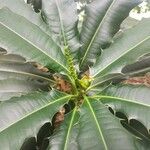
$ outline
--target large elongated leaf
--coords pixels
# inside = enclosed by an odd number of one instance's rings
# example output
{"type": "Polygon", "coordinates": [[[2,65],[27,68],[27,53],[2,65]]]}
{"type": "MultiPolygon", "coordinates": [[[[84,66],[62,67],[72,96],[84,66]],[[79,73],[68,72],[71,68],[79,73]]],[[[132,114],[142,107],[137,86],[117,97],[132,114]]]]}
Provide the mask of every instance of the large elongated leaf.
{"type": "Polygon", "coordinates": [[[0,55],[0,79],[6,79],[11,78],[31,80],[35,79],[40,81],[52,83],[55,82],[52,80],[52,76],[51,74],[47,72],[43,72],[32,65],[32,64],[25,62],[25,60],[19,56],[10,54],[11,55],[0,55]]]}
{"type": "Polygon", "coordinates": [[[3,146],[3,150],[14,149],[12,150],[17,150],[21,148],[21,146],[26,138],[34,137],[36,136],[38,131],[43,124],[47,122],[51,122],[52,118],[62,105],[68,101],[71,97],[72,96],[68,95],[54,91],[49,92],[51,93],[36,93],[30,94],[17,98],[13,98],[8,101],[1,103],[0,108],[0,145],[1,149],[3,146]]]}
{"type": "Polygon", "coordinates": [[[150,95],[150,88],[145,86],[139,85],[127,85],[120,84],[120,85],[113,86],[115,85],[113,85],[103,91],[103,93],[100,93],[108,96],[118,97],[124,99],[128,99],[132,101],[132,100],[137,102],[145,104],[150,105],[150,99],[149,101],[150,95]]]}
{"type": "Polygon", "coordinates": [[[123,73],[119,73],[107,74],[103,76],[96,77],[87,90],[90,90],[100,93],[100,89],[105,83],[105,87],[104,85],[105,89],[107,84],[108,85],[111,83],[119,83],[119,82],[129,78],[130,77],[142,75],[147,73],[150,72],[150,58],[147,53],[146,55],[142,56],[142,58],[138,58],[140,59],[134,63],[127,65],[124,67],[123,67],[121,71],[123,73]]]}
{"type": "Polygon", "coordinates": [[[150,23],[150,19],[144,19],[135,27],[125,32],[123,35],[116,39],[112,45],[107,49],[103,51],[101,56],[99,58],[93,68],[91,68],[91,75],[94,77],[96,77],[110,73],[121,73],[122,68],[126,65],[130,64],[137,60],[142,55],[149,53],[150,49],[150,28],[149,30],[150,23]],[[143,29],[144,27],[144,31],[143,29]]]}
{"type": "Polygon", "coordinates": [[[66,149],[64,150],[71,149],[76,150],[80,149],[85,150],[91,149],[96,150],[100,149],[105,150],[112,150],[112,148],[116,150],[120,150],[120,148],[123,150],[137,150],[138,148],[137,149],[135,142],[137,140],[128,133],[123,128],[119,122],[119,120],[114,117],[101,102],[94,99],[90,99],[86,98],[84,103],[80,109],[76,109],[66,117],[66,121],[64,122],[60,128],[50,139],[50,144],[49,149],[66,149]],[[121,145],[126,145],[124,146],[121,145]]]}
{"type": "Polygon", "coordinates": [[[19,79],[11,78],[7,79],[0,80],[0,101],[4,101],[10,99],[11,97],[18,96],[28,93],[30,93],[34,91],[38,91],[42,90],[47,91],[49,90],[49,87],[47,83],[42,83],[35,80],[28,81],[19,79]]]}
{"type": "Polygon", "coordinates": [[[49,28],[46,23],[42,20],[40,13],[38,14],[33,12],[33,10],[31,6],[24,3],[26,2],[23,0],[15,0],[11,1],[9,0],[0,0],[0,8],[7,7],[12,11],[15,13],[20,15],[26,18],[27,20],[36,25],[41,29],[47,34],[51,36],[51,34],[49,30],[49,28]]]}
{"type": "Polygon", "coordinates": [[[62,46],[66,45],[70,45],[69,46],[72,52],[76,52],[80,45],[77,37],[78,35],[77,26],[77,22],[78,18],[76,4],[74,0],[54,0],[52,1],[42,0],[42,11],[44,12],[46,19],[47,23],[48,23],[53,36],[56,38],[62,46]]]}
{"type": "MultiPolygon", "coordinates": [[[[33,10],[30,5],[25,4],[24,0],[12,0],[14,1],[6,0],[0,0],[0,8],[5,7],[7,7],[14,12],[24,17],[29,21],[36,25],[48,35],[51,37],[52,35],[54,38],[56,43],[61,44],[58,36],[62,35],[61,34],[61,31],[60,34],[57,32],[60,31],[58,27],[60,27],[60,21],[56,23],[57,22],[54,22],[54,19],[56,19],[55,21],[59,21],[59,17],[58,13],[54,14],[53,15],[54,18],[51,18],[53,16],[49,16],[51,20],[49,20],[50,26],[44,21],[42,20],[47,18],[43,12],[38,14],[33,12],[33,10]],[[53,31],[55,32],[52,32],[53,31]]],[[[67,32],[66,36],[69,44],[73,52],[74,51],[78,49],[80,45],[78,41],[76,36],[78,35],[76,24],[77,26],[77,18],[76,7],[74,1],[70,1],[74,7],[73,6],[71,10],[69,7],[65,8],[61,6],[60,5],[61,11],[62,14],[62,10],[64,14],[64,10],[67,11],[67,14],[70,14],[72,19],[71,20],[70,18],[68,23],[68,17],[64,17],[67,19],[65,22],[68,25],[69,21],[71,24],[71,27],[65,26],[65,28],[64,30],[68,29],[67,32]]],[[[45,11],[47,11],[46,9],[49,5],[47,5],[47,0],[45,4],[44,0],[42,4],[44,12],[45,11]]],[[[48,9],[48,11],[52,13],[52,11],[54,8],[53,6],[52,9],[48,9]]],[[[31,2],[34,6],[36,3],[36,1],[31,1],[31,2]]],[[[55,6],[55,2],[52,1],[48,3],[53,3],[55,6]]],[[[39,5],[40,5],[41,2],[38,1],[39,5]]],[[[63,3],[63,6],[65,5],[67,5],[63,3]]],[[[67,4],[70,4],[68,1],[67,4]]],[[[57,12],[57,9],[54,11],[57,12]]],[[[38,8],[35,9],[38,10],[38,8]]],[[[34,7],[36,7],[35,5],[34,7]]],[[[64,23],[64,21],[62,22],[64,23]]]]}
{"type": "Polygon", "coordinates": [[[122,112],[123,113],[127,116],[128,116],[129,121],[131,120],[129,119],[134,119],[139,121],[140,122],[148,129],[150,128],[150,122],[149,117],[150,109],[150,105],[140,103],[136,101],[130,100],[131,99],[120,98],[108,96],[103,96],[102,95],[101,100],[104,104],[106,104],[114,109],[114,111],[118,112],[122,112]]]}
{"type": "Polygon", "coordinates": [[[127,76],[122,74],[116,73],[112,74],[110,74],[103,76],[101,76],[95,79],[94,80],[87,89],[87,91],[91,91],[89,93],[97,94],[100,93],[106,88],[112,84],[115,84],[120,82],[126,79],[127,77],[127,76]]]}
{"type": "MultiPolygon", "coordinates": [[[[109,106],[113,110],[115,114],[120,113],[124,114],[124,116],[123,118],[120,116],[123,120],[126,120],[127,121],[122,123],[131,131],[145,142],[145,144],[143,145],[147,146],[148,142],[150,145],[150,138],[148,130],[149,130],[150,126],[149,114],[150,112],[149,98],[150,94],[149,95],[150,90],[148,87],[142,86],[121,85],[119,86],[113,86],[108,88],[102,93],[101,94],[103,95],[96,96],[97,98],[99,97],[102,103],[109,106]],[[130,122],[135,122],[135,121],[140,123],[140,125],[134,124],[130,126],[130,122]]],[[[148,146],[146,149],[146,146],[144,149],[148,150],[148,146]]],[[[141,148],[138,145],[139,149],[141,148]]]]}
{"type": "Polygon", "coordinates": [[[36,61],[40,63],[44,66],[50,67],[49,68],[59,72],[61,72],[59,71],[68,72],[66,61],[64,56],[60,48],[56,44],[51,37],[50,37],[38,27],[30,22],[26,19],[25,18],[13,13],[8,9],[5,8],[0,10],[0,32],[1,36],[0,37],[0,44],[2,48],[6,49],[9,53],[13,53],[18,54],[25,57],[29,61],[36,61]]]}
{"type": "Polygon", "coordinates": [[[105,89],[107,84],[108,86],[111,83],[115,83],[115,84],[120,82],[121,81],[129,78],[129,77],[142,75],[147,73],[150,72],[150,60],[149,53],[147,54],[142,56],[134,63],[127,65],[124,67],[123,67],[121,71],[123,73],[119,73],[107,74],[103,76],[96,77],[87,90],[91,90],[100,93],[100,90],[103,85],[104,85],[105,89]]]}
{"type": "Polygon", "coordinates": [[[112,38],[117,31],[119,30],[121,22],[127,17],[130,10],[142,1],[140,0],[133,0],[135,1],[127,0],[104,0],[98,1],[100,0],[95,0],[88,4],[85,8],[85,12],[86,16],[85,20],[83,24],[83,28],[81,32],[82,49],[81,51],[82,57],[80,65],[81,69],[88,65],[90,65],[94,63],[97,57],[98,56],[99,56],[101,52],[101,48],[105,48],[106,47],[112,42],[112,38]]]}
{"type": "Polygon", "coordinates": [[[49,73],[43,72],[38,69],[31,64],[26,62],[25,63],[25,59],[17,55],[13,55],[13,54],[8,55],[0,54],[0,101],[6,100],[14,96],[19,96],[20,94],[24,94],[28,92],[31,92],[37,90],[44,90],[48,91],[49,87],[50,89],[50,85],[52,86],[54,85],[54,81],[52,79],[52,75],[49,73]]]}
{"type": "Polygon", "coordinates": [[[73,111],[66,115],[64,122],[61,126],[59,130],[55,133],[54,134],[50,139],[49,149],[59,149],[57,150],[62,149],[66,150],[68,149],[77,150],[78,148],[78,146],[76,140],[77,136],[79,132],[79,129],[77,124],[76,123],[78,122],[79,116],[79,112],[78,114],[76,107],[73,111]]]}
{"type": "Polygon", "coordinates": [[[122,73],[123,73],[129,76],[134,76],[139,74],[143,74],[149,72],[150,72],[150,57],[148,56],[142,56],[145,57],[132,64],[130,64],[126,66],[122,69],[122,73]]]}

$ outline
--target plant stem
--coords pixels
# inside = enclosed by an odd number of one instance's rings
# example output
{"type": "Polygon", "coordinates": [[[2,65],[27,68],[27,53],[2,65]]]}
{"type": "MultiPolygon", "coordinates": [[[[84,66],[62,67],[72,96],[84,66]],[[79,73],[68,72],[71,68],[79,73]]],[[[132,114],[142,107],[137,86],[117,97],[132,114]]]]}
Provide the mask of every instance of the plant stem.
{"type": "Polygon", "coordinates": [[[67,46],[65,46],[64,49],[65,54],[69,68],[70,74],[69,78],[71,82],[73,88],[73,92],[76,96],[78,93],[78,92],[77,88],[76,83],[78,79],[75,67],[74,66],[73,59],[70,53],[69,47],[67,46]]]}

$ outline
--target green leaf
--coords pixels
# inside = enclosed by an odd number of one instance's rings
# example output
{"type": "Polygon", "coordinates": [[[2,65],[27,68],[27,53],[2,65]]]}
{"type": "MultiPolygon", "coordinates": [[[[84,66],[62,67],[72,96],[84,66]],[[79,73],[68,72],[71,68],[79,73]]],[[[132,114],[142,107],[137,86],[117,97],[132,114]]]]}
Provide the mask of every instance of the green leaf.
{"type": "Polygon", "coordinates": [[[88,90],[90,94],[92,91],[92,94],[97,94],[101,92],[106,88],[112,84],[113,82],[113,84],[116,83],[114,84],[118,83],[123,80],[127,78],[126,75],[121,74],[117,73],[115,75],[115,73],[113,74],[109,74],[102,76],[99,77],[94,79],[93,81],[87,89],[87,92],[88,90]]]}
{"type": "Polygon", "coordinates": [[[83,46],[81,51],[82,59],[80,63],[80,69],[82,69],[94,63],[95,63],[96,59],[100,54],[102,48],[106,48],[112,41],[112,39],[116,32],[120,30],[120,25],[124,19],[128,16],[130,10],[140,3],[142,1],[140,0],[136,0],[132,1],[128,0],[104,0],[98,1],[100,0],[95,0],[88,4],[85,8],[85,16],[86,14],[85,20],[83,24],[83,28],[81,32],[81,41],[83,46]]]}
{"type": "Polygon", "coordinates": [[[46,23],[42,20],[41,15],[40,13],[36,14],[38,13],[34,13],[32,7],[30,5],[26,4],[24,0],[12,0],[14,1],[6,0],[0,0],[0,8],[7,7],[13,12],[20,15],[21,16],[22,16],[32,23],[36,25],[47,34],[51,36],[51,34],[49,30],[49,28],[46,23]]]}
{"type": "Polygon", "coordinates": [[[21,148],[21,146],[26,138],[28,138],[36,136],[40,128],[43,124],[47,122],[51,122],[54,115],[59,109],[62,106],[71,98],[71,95],[67,95],[56,91],[52,91],[49,93],[36,93],[30,94],[17,98],[13,98],[0,104],[0,147],[3,147],[4,150],[13,149],[13,150],[17,150],[21,148]]]}
{"type": "Polygon", "coordinates": [[[65,149],[63,150],[72,149],[80,149],[85,150],[90,149],[95,150],[102,149],[107,150],[111,150],[112,148],[116,150],[120,150],[121,147],[122,149],[123,150],[135,150],[139,149],[136,146],[135,142],[137,142],[135,138],[126,131],[121,125],[118,119],[113,116],[103,104],[99,101],[94,99],[90,99],[86,97],[85,96],[85,101],[83,104],[81,108],[77,109],[76,108],[70,113],[66,116],[65,121],[61,126],[59,130],[58,129],[50,139],[50,144],[49,149],[53,150],[54,149],[65,149]],[[121,146],[125,144],[125,147],[121,146]]]}
{"type": "Polygon", "coordinates": [[[34,66],[35,65],[27,62],[21,57],[16,55],[10,54],[8,55],[0,55],[0,80],[4,79],[13,78],[19,79],[32,80],[38,80],[42,82],[43,80],[43,82],[54,83],[54,81],[52,79],[52,74],[51,74],[47,72],[43,72],[34,66]]]}
{"type": "Polygon", "coordinates": [[[0,147],[6,150],[10,149],[14,150],[25,149],[38,149],[71,150],[69,149],[82,150],[113,150],[148,150],[150,143],[150,133],[149,135],[150,124],[149,113],[150,115],[149,87],[125,85],[124,83],[115,86],[111,83],[116,83],[131,76],[143,74],[150,70],[150,54],[149,50],[150,44],[150,32],[149,28],[150,24],[150,19],[146,19],[133,28],[124,31],[120,34],[121,25],[133,7],[139,4],[143,0],[100,0],[78,0],[76,1],[84,3],[82,10],[86,12],[83,16],[83,25],[78,23],[76,4],[74,0],[28,0],[29,5],[22,0],[0,0],[0,147]],[[46,67],[58,76],[58,86],[51,86],[53,83],[53,75],[48,72],[42,72],[36,64],[46,67]],[[65,119],[57,128],[54,124],[61,119],[56,114],[64,105],[65,110],[65,119]],[[53,89],[54,88],[73,93],[75,95],[70,95],[53,89]],[[80,36],[78,32],[77,23],[82,28],[80,36]],[[80,60],[79,64],[75,63],[77,56],[80,60]],[[78,51],[80,41],[83,46],[78,51]],[[119,112],[123,117],[118,116],[119,112]],[[83,73],[90,68],[88,72],[83,73]],[[47,132],[47,129],[53,131],[47,132]],[[136,121],[136,124],[131,124],[136,121]],[[94,64],[94,67],[90,66],[94,64]]]}
{"type": "Polygon", "coordinates": [[[103,94],[107,96],[117,97],[125,99],[129,99],[129,100],[138,102],[144,104],[150,105],[150,99],[149,101],[150,95],[150,88],[145,86],[139,85],[128,85],[121,84],[117,85],[113,85],[103,91],[101,94],[103,94]]]}
{"type": "Polygon", "coordinates": [[[51,74],[49,73],[43,72],[38,69],[31,64],[26,62],[24,58],[17,55],[10,54],[8,55],[0,54],[0,101],[6,100],[14,96],[19,96],[20,94],[24,94],[30,92],[38,90],[44,90],[48,91],[49,87],[54,85],[55,82],[54,81],[51,74]]]}
{"type": "Polygon", "coordinates": [[[102,54],[98,59],[95,65],[90,69],[91,76],[95,77],[102,76],[109,73],[121,73],[122,68],[127,65],[131,64],[136,61],[139,57],[149,52],[150,50],[150,32],[149,28],[150,24],[150,19],[144,19],[136,26],[135,27],[128,30],[122,35],[116,39],[112,45],[107,49],[105,49],[102,53],[102,54]],[[144,27],[144,31],[143,29],[144,27]]]}
{"type": "Polygon", "coordinates": [[[65,58],[60,48],[53,40],[53,39],[44,32],[37,26],[32,23],[23,17],[19,15],[15,14],[8,9],[4,8],[0,10],[0,44],[2,48],[6,49],[8,53],[13,53],[18,54],[28,59],[26,60],[29,61],[35,61],[42,64],[43,66],[47,66],[48,68],[58,72],[68,72],[68,71],[65,58]]]}
{"type": "Polygon", "coordinates": [[[115,97],[107,96],[102,96],[100,100],[105,104],[112,108],[115,112],[121,112],[127,116],[129,120],[129,121],[134,119],[139,121],[140,122],[148,129],[150,128],[150,122],[149,117],[150,109],[150,105],[139,103],[139,102],[127,99],[115,97]]]}
{"type": "Polygon", "coordinates": [[[75,142],[77,136],[79,132],[79,128],[78,128],[77,124],[76,124],[79,118],[79,114],[76,108],[73,111],[66,115],[65,119],[61,126],[59,130],[57,129],[59,131],[54,132],[53,136],[50,139],[49,149],[53,150],[58,149],[63,149],[65,150],[70,149],[74,148],[72,149],[77,149],[77,145],[76,140],[75,142]]]}
{"type": "Polygon", "coordinates": [[[107,75],[96,77],[88,88],[87,91],[92,90],[92,91],[96,91],[100,93],[100,89],[104,84],[104,88],[106,88],[106,85],[108,85],[112,83],[119,83],[119,82],[129,78],[130,77],[142,75],[147,73],[150,72],[150,60],[149,53],[145,55],[144,55],[138,59],[139,60],[131,64],[127,65],[124,67],[122,69],[121,73],[105,74],[107,75]]]}
{"type": "MultiPolygon", "coordinates": [[[[113,86],[108,88],[100,95],[95,96],[95,98],[99,98],[102,103],[110,107],[111,107],[115,114],[118,112],[123,114],[125,115],[127,119],[125,125],[126,123],[126,128],[128,125],[128,129],[132,130],[137,137],[138,134],[138,137],[142,138],[142,141],[150,144],[150,139],[148,130],[150,127],[149,113],[150,113],[150,104],[149,100],[150,94],[149,95],[150,90],[148,87],[142,86],[125,85],[122,85],[118,86],[113,86]],[[137,120],[145,129],[143,130],[145,130],[144,134],[142,128],[139,127],[139,125],[131,125],[130,127],[130,122],[134,121],[132,120],[137,120]],[[145,132],[147,132],[147,135],[145,135],[145,132]]],[[[143,145],[147,146],[146,144],[143,145]]]]}
{"type": "Polygon", "coordinates": [[[128,76],[136,76],[142,74],[146,74],[144,73],[150,72],[150,57],[146,56],[141,56],[143,57],[145,57],[138,60],[138,61],[132,64],[130,64],[122,68],[122,73],[126,74],[128,76]]]}
{"type": "Polygon", "coordinates": [[[39,91],[41,90],[48,91],[48,86],[49,88],[48,84],[42,83],[35,80],[36,81],[32,80],[34,81],[30,80],[28,81],[12,78],[8,78],[10,79],[6,79],[0,80],[0,101],[2,101],[9,100],[11,97],[18,96],[33,92],[34,91],[39,91]]]}
{"type": "Polygon", "coordinates": [[[46,19],[47,22],[52,33],[52,34],[62,47],[63,49],[65,44],[65,46],[69,45],[69,47],[72,53],[75,53],[78,49],[80,45],[78,39],[77,23],[78,17],[77,11],[76,4],[74,0],[54,0],[52,1],[42,0],[42,10],[45,15],[46,19]]]}

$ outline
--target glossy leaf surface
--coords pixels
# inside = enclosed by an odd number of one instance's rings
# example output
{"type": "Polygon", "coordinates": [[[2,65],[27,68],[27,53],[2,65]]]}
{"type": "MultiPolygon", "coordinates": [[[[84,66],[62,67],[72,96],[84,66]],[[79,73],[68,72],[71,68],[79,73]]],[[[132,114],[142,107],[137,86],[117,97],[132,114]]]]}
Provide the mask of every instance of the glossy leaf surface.
{"type": "Polygon", "coordinates": [[[113,116],[101,102],[95,99],[93,99],[85,98],[85,102],[79,110],[75,109],[71,113],[66,116],[66,120],[62,125],[59,130],[55,132],[53,136],[50,139],[50,144],[49,149],[66,149],[64,150],[71,149],[75,150],[80,149],[85,150],[90,149],[99,150],[97,149],[109,150],[113,149],[120,150],[120,147],[122,147],[122,150],[131,150],[131,149],[135,150],[139,149],[136,146],[135,142],[137,142],[136,139],[122,127],[118,119],[113,116]],[[121,146],[125,144],[126,146],[124,147],[121,146]]]}
{"type": "Polygon", "coordinates": [[[144,19],[144,20],[134,27],[129,30],[128,30],[118,38],[114,42],[109,48],[104,50],[102,53],[102,55],[98,58],[96,63],[91,69],[91,75],[94,77],[96,77],[110,73],[121,73],[122,68],[126,65],[131,64],[137,60],[138,60],[139,57],[147,53],[149,53],[150,49],[149,50],[150,44],[150,32],[149,27],[150,23],[150,19],[144,19]],[[143,29],[144,27],[144,31],[143,29]]]}
{"type": "Polygon", "coordinates": [[[3,147],[4,150],[13,149],[20,149],[23,143],[26,138],[35,137],[39,130],[42,125],[47,122],[51,122],[54,115],[59,109],[62,106],[71,98],[71,96],[56,91],[52,91],[49,93],[41,93],[37,92],[19,97],[20,98],[13,98],[0,104],[0,142],[0,147],[3,147]]]}
{"type": "Polygon", "coordinates": [[[82,69],[94,63],[95,63],[96,59],[101,53],[101,49],[103,49],[107,47],[112,41],[112,39],[116,32],[120,30],[120,25],[124,19],[128,16],[130,10],[142,1],[136,0],[132,1],[128,0],[104,0],[98,1],[100,0],[94,0],[85,7],[85,16],[86,14],[85,20],[83,24],[83,28],[81,32],[81,37],[82,47],[81,51],[82,57],[80,64],[80,68],[82,69]]]}
{"type": "Polygon", "coordinates": [[[68,70],[66,64],[65,57],[62,52],[59,46],[55,43],[51,37],[50,37],[37,26],[32,23],[23,17],[12,12],[8,9],[7,8],[3,8],[0,12],[0,35],[1,33],[0,39],[0,43],[2,48],[6,49],[9,53],[13,53],[18,54],[24,57],[29,61],[35,61],[40,63],[44,66],[46,66],[50,69],[52,69],[55,71],[61,71],[68,72],[68,70]],[[16,48],[16,42],[18,43],[16,48]],[[14,22],[12,25],[12,21],[14,22]]]}

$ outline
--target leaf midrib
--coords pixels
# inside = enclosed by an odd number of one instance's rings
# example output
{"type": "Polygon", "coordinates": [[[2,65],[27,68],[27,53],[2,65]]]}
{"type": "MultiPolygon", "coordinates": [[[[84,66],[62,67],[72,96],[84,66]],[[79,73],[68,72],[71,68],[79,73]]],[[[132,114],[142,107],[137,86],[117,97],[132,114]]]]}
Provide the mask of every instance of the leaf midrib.
{"type": "Polygon", "coordinates": [[[104,98],[103,101],[105,101],[105,98],[107,102],[109,98],[110,99],[111,99],[115,101],[117,98],[117,100],[125,102],[130,103],[136,104],[142,106],[140,105],[147,107],[149,107],[150,109],[150,105],[145,104],[138,102],[134,100],[130,100],[125,98],[115,97],[111,96],[99,95],[101,96],[97,95],[98,96],[91,96],[91,98],[97,98],[101,99],[104,98]]]}
{"type": "Polygon", "coordinates": [[[1,70],[0,68],[0,72],[12,73],[16,74],[14,73],[19,74],[27,76],[30,76],[34,78],[34,77],[37,78],[35,77],[40,78],[49,82],[55,83],[55,81],[50,79],[43,76],[41,76],[34,74],[26,72],[19,71],[15,71],[9,70],[10,71],[1,70]]]}
{"type": "Polygon", "coordinates": [[[145,38],[143,38],[145,39],[141,41],[136,44],[130,48],[130,49],[126,51],[118,57],[112,62],[110,63],[106,66],[104,66],[106,67],[102,69],[95,74],[94,73],[93,78],[100,74],[107,68],[114,63],[120,59],[124,56],[126,55],[137,47],[144,42],[148,40],[149,40],[150,36],[149,36],[145,38]]]}
{"type": "Polygon", "coordinates": [[[55,0],[56,4],[56,7],[58,11],[59,18],[61,30],[64,42],[64,45],[67,46],[67,42],[65,34],[64,30],[65,32],[63,23],[61,13],[58,2],[59,1],[55,0]]]}
{"type": "Polygon", "coordinates": [[[64,101],[62,100],[73,97],[71,95],[67,95],[67,96],[62,97],[58,99],[53,102],[50,102],[46,105],[28,114],[21,118],[17,121],[13,123],[12,123],[8,126],[4,128],[1,129],[0,132],[1,133],[5,131],[7,129],[11,127],[19,122],[20,122],[25,119],[34,114],[42,110],[43,109],[47,108],[45,107],[49,107],[49,106],[54,104],[60,101],[64,101]]]}
{"type": "MultiPolygon", "coordinates": [[[[108,81],[110,81],[114,78],[120,77],[122,74],[118,74],[118,75],[110,77],[108,77],[108,78],[103,80],[99,82],[97,82],[94,84],[91,83],[91,87],[90,85],[87,89],[87,91],[91,90],[98,85],[102,84],[108,81]]],[[[105,75],[102,76],[94,79],[95,81],[96,79],[105,77],[105,75]]],[[[94,82],[93,81],[93,83],[94,83],[94,82]]]]}
{"type": "Polygon", "coordinates": [[[65,140],[64,149],[65,150],[67,150],[67,146],[69,139],[70,133],[73,125],[74,117],[75,119],[76,108],[74,108],[73,112],[70,123],[68,129],[65,140]]]}
{"type": "Polygon", "coordinates": [[[99,31],[99,30],[101,27],[109,11],[115,2],[117,0],[113,0],[111,4],[108,8],[103,18],[100,23],[93,36],[88,46],[84,55],[80,64],[81,67],[84,62],[85,60],[85,58],[87,55],[89,51],[91,46],[92,46],[93,42],[95,39],[99,31]]]}
{"type": "Polygon", "coordinates": [[[42,50],[42,49],[38,47],[34,44],[24,37],[23,37],[18,33],[14,31],[14,30],[10,28],[6,25],[1,22],[0,23],[0,24],[12,32],[17,35],[31,45],[37,49],[45,55],[49,57],[51,60],[57,64],[59,64],[59,66],[60,66],[66,70],[68,72],[70,71],[64,66],[58,62],[53,58],[42,50]]]}
{"type": "Polygon", "coordinates": [[[88,105],[90,110],[91,110],[91,113],[95,121],[95,123],[100,135],[105,148],[105,150],[109,150],[108,149],[105,139],[103,135],[102,130],[98,122],[98,120],[92,107],[87,97],[85,95],[84,97],[88,105]]]}

